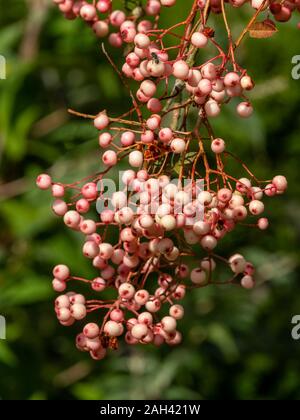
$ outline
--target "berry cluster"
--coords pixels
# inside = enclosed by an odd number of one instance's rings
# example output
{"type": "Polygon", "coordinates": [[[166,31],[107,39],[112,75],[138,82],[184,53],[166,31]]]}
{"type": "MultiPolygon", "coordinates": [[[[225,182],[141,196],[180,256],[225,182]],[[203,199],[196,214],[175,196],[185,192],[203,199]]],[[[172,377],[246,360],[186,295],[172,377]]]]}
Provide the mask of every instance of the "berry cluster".
{"type": "MultiPolygon", "coordinates": [[[[190,289],[216,284],[236,284],[248,289],[254,288],[254,266],[240,254],[234,254],[228,260],[216,253],[217,246],[224,236],[232,232],[240,225],[266,230],[270,221],[265,216],[265,198],[283,194],[287,188],[286,177],[279,175],[270,180],[259,180],[244,163],[228,149],[227,142],[215,135],[211,122],[230,101],[237,97],[243,98],[236,106],[237,117],[250,117],[254,109],[244,94],[255,86],[246,70],[241,68],[236,61],[235,52],[258,17],[268,8],[277,19],[282,10],[275,13],[274,2],[252,0],[251,5],[257,10],[237,40],[233,41],[224,0],[192,1],[187,19],[169,28],[159,28],[159,15],[161,6],[175,6],[175,0],[149,0],[143,8],[134,9],[128,17],[121,11],[113,11],[111,0],[105,0],[92,3],[54,0],[68,17],[80,16],[95,28],[105,27],[104,35],[108,34],[109,23],[120,28],[120,32],[109,36],[110,43],[120,47],[122,43],[128,44],[124,65],[120,71],[103,47],[105,55],[128,89],[133,107],[123,116],[114,117],[103,111],[95,115],[86,115],[70,110],[72,114],[91,119],[98,134],[103,170],[82,180],[65,185],[44,174],[37,176],[37,186],[44,190],[51,189],[54,200],[52,208],[56,215],[62,217],[67,227],[81,233],[84,238],[82,250],[84,256],[90,260],[97,273],[96,278],[88,279],[74,276],[66,265],[57,265],[53,271],[53,289],[60,293],[65,292],[69,283],[78,281],[87,284],[96,297],[92,299],[71,291],[61,295],[55,300],[55,310],[60,324],[67,326],[84,319],[89,313],[100,311],[103,315],[100,323],[87,323],[77,337],[76,344],[79,350],[90,352],[93,359],[102,359],[109,348],[116,349],[121,335],[128,344],[179,344],[182,338],[176,324],[184,315],[184,309],[179,303],[190,289]],[[228,39],[226,50],[215,38],[214,31],[206,25],[211,12],[221,14],[228,39]],[[119,185],[114,189],[108,176],[114,176],[120,161],[127,161],[127,169],[120,174],[119,185]],[[227,167],[231,160],[238,162],[243,172],[239,177],[228,174],[227,167]],[[227,280],[219,280],[217,263],[225,264],[231,274],[227,280]],[[135,80],[138,85],[134,93],[127,83],[127,77],[135,80]],[[216,49],[217,53],[205,59],[203,53],[211,54],[216,49]],[[104,12],[106,17],[98,19],[104,12]]],[[[279,7],[293,11],[292,2],[284,2],[279,7]]],[[[228,6],[241,7],[245,2],[230,1],[228,6]]]]}

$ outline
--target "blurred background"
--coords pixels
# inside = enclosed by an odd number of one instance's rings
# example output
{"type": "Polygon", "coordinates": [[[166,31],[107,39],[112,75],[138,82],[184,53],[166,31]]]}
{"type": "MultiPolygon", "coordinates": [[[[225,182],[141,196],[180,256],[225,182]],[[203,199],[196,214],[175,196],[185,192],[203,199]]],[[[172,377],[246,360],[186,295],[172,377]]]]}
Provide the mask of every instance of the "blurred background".
{"type": "MultiPolygon", "coordinates": [[[[49,0],[0,0],[0,52],[7,60],[7,80],[0,80],[0,312],[7,319],[7,340],[0,340],[0,399],[300,399],[300,342],[291,339],[292,315],[300,314],[299,271],[300,198],[299,166],[300,150],[299,131],[300,125],[299,102],[300,82],[291,78],[292,57],[300,53],[296,20],[280,26],[279,31],[272,39],[260,40],[248,39],[237,56],[258,84],[252,96],[256,111],[250,121],[237,119],[231,106],[214,123],[217,132],[261,179],[270,179],[276,174],[285,174],[290,181],[287,195],[266,201],[272,227],[265,233],[241,228],[222,243],[222,251],[226,256],[237,250],[244,254],[258,266],[258,287],[250,292],[234,287],[208,288],[195,291],[185,299],[186,315],[180,326],[184,334],[184,343],[177,348],[123,347],[102,362],[95,362],[75,349],[74,338],[81,325],[68,328],[59,325],[53,312],[54,293],[51,289],[51,270],[56,263],[65,262],[75,272],[90,277],[96,275],[81,255],[81,236],[67,230],[52,213],[50,195],[34,188],[37,173],[48,171],[58,180],[78,180],[99,167],[96,133],[89,123],[69,116],[66,111],[68,107],[94,114],[106,107],[116,116],[128,108],[128,94],[100,51],[100,43],[83,23],[65,21],[49,0]]],[[[239,33],[250,12],[248,5],[242,12],[234,10],[231,19],[235,35],[239,33]]],[[[184,14],[184,5],[171,12],[173,21],[184,14]]],[[[216,17],[217,37],[223,30],[220,18],[216,17]]],[[[119,51],[110,51],[117,63],[122,61],[119,51]]]]}

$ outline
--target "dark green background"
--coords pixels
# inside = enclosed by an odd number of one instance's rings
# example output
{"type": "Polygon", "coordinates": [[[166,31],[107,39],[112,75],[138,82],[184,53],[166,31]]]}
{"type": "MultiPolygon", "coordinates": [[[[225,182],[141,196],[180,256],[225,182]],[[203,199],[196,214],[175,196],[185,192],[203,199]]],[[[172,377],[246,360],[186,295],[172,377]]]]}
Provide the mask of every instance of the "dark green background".
{"type": "MultiPolygon", "coordinates": [[[[291,80],[292,57],[300,53],[299,32],[296,28],[297,19],[280,26],[278,34],[267,40],[248,39],[237,55],[242,65],[248,69],[258,85],[252,96],[256,112],[250,120],[236,119],[232,105],[214,123],[218,135],[226,139],[230,149],[246,161],[259,177],[267,179],[280,172],[289,178],[289,190],[285,196],[267,200],[267,209],[272,225],[267,233],[240,228],[223,242],[222,250],[226,256],[238,249],[258,265],[258,287],[250,292],[233,287],[197,289],[186,298],[186,315],[180,326],[184,333],[184,343],[177,348],[123,347],[104,361],[96,363],[75,349],[74,338],[80,327],[64,328],[58,324],[53,313],[54,294],[51,290],[51,269],[57,262],[67,262],[78,275],[92,276],[96,274],[80,254],[81,236],[65,229],[61,221],[56,219],[49,209],[51,202],[49,194],[37,191],[34,182],[38,172],[50,170],[57,180],[76,180],[99,168],[96,133],[87,122],[68,117],[66,110],[69,106],[82,111],[95,113],[105,108],[117,115],[129,107],[128,95],[100,51],[100,44],[82,22],[66,22],[48,1],[0,0],[0,53],[7,58],[8,79],[0,82],[0,227],[0,313],[7,318],[7,341],[0,341],[0,399],[129,399],[139,398],[192,399],[277,399],[300,399],[300,343],[291,339],[291,317],[300,312],[299,277],[299,160],[300,154],[299,121],[300,81],[291,80]]],[[[251,10],[247,5],[242,12],[235,10],[230,15],[234,33],[238,35],[251,10]]],[[[219,17],[215,19],[219,40],[224,30],[219,17]]],[[[182,7],[180,12],[173,10],[171,18],[172,22],[184,14],[182,7]]],[[[111,53],[121,62],[120,51],[111,53]]]]}

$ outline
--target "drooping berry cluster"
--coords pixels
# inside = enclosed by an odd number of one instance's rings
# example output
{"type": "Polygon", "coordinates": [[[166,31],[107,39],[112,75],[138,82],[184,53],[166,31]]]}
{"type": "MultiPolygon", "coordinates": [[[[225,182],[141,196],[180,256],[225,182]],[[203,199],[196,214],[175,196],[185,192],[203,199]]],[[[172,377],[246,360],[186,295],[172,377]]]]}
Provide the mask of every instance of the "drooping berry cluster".
{"type": "MultiPolygon", "coordinates": [[[[182,300],[188,290],[213,284],[238,284],[247,289],[254,287],[254,266],[238,253],[227,259],[214,251],[224,236],[234,231],[240,225],[266,230],[270,221],[264,215],[265,209],[264,198],[282,194],[288,188],[285,176],[279,175],[270,180],[260,181],[229,149],[225,141],[214,133],[211,122],[231,100],[237,97],[243,99],[236,105],[237,117],[250,117],[254,109],[244,94],[255,86],[251,78],[237,63],[235,53],[247,33],[266,8],[273,10],[269,1],[252,2],[255,13],[237,40],[233,41],[224,1],[191,1],[190,12],[185,20],[169,28],[160,28],[159,17],[161,6],[174,6],[176,2],[171,0],[148,0],[144,9],[134,10],[128,17],[121,11],[113,11],[112,1],[99,1],[92,4],[65,0],[56,2],[67,17],[80,16],[94,27],[106,26],[103,35],[109,34],[108,22],[120,28],[120,33],[109,35],[110,42],[115,45],[127,44],[125,63],[120,71],[103,47],[104,53],[128,89],[133,107],[121,117],[114,117],[103,111],[95,115],[73,114],[91,119],[98,132],[103,169],[98,173],[69,185],[53,181],[49,175],[43,174],[37,177],[38,188],[52,190],[54,214],[62,217],[66,226],[84,235],[83,255],[90,260],[97,273],[94,279],[75,277],[63,263],[53,269],[53,289],[61,293],[65,292],[69,283],[79,281],[87,284],[95,296],[91,299],[70,290],[56,299],[55,310],[60,323],[67,326],[84,319],[91,312],[101,312],[101,323],[87,323],[77,337],[76,344],[80,350],[89,351],[93,359],[103,359],[108,348],[117,348],[119,336],[124,334],[127,344],[177,344],[182,340],[176,324],[184,315],[184,308],[177,302],[182,300]],[[206,26],[211,12],[221,14],[228,40],[226,50],[215,38],[213,29],[206,26]],[[111,185],[110,174],[116,174],[119,162],[128,161],[128,169],[121,173],[119,182],[115,189],[111,185]],[[242,174],[237,178],[226,171],[231,159],[241,164],[242,174]],[[217,262],[225,264],[231,272],[228,280],[220,280],[216,270],[217,262]],[[127,78],[133,79],[139,84],[134,92],[128,87],[127,78]],[[203,52],[211,52],[217,51],[207,58],[203,52]]],[[[229,4],[237,8],[245,3],[233,1],[229,4]]]]}

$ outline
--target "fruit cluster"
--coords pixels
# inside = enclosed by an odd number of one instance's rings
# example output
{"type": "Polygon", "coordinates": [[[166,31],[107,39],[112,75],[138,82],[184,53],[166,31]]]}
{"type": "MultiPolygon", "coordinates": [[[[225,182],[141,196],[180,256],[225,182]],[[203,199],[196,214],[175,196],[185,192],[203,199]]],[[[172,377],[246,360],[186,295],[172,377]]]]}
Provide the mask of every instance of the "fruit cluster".
{"type": "MultiPolygon", "coordinates": [[[[236,105],[237,118],[249,118],[254,110],[245,93],[255,87],[252,79],[236,60],[236,51],[250,30],[255,31],[255,23],[266,10],[270,11],[278,21],[286,21],[288,14],[298,8],[297,2],[278,3],[258,0],[250,2],[255,12],[237,40],[233,40],[225,8],[242,6],[246,1],[230,1],[226,6],[224,0],[193,0],[187,18],[169,28],[161,28],[159,19],[162,6],[175,6],[176,0],[150,0],[131,9],[128,16],[122,11],[113,9],[113,1],[105,0],[91,3],[69,0],[54,0],[69,19],[81,16],[92,27],[98,36],[108,36],[109,25],[118,27],[119,32],[109,34],[109,43],[118,47],[127,43],[124,65],[120,71],[103,46],[105,55],[128,89],[133,107],[125,114],[115,118],[104,110],[95,115],[86,115],[69,110],[72,114],[91,119],[98,134],[103,170],[84,179],[67,185],[55,181],[47,174],[38,175],[37,182],[39,188],[52,191],[54,213],[63,218],[65,226],[84,235],[83,255],[90,260],[97,273],[94,279],[75,277],[63,263],[53,269],[53,289],[62,294],[55,300],[55,310],[60,324],[68,326],[94,312],[102,313],[100,322],[86,324],[75,341],[80,350],[90,352],[93,359],[102,359],[109,348],[117,349],[119,337],[123,335],[128,344],[179,344],[182,338],[176,324],[184,315],[183,306],[179,303],[190,289],[216,284],[237,284],[247,289],[253,289],[255,268],[238,252],[227,259],[215,252],[223,236],[233,233],[239,225],[266,230],[270,221],[265,216],[265,198],[283,194],[287,188],[286,177],[279,175],[270,180],[259,180],[244,163],[230,151],[227,142],[215,134],[211,122],[229,102],[242,98],[236,105]],[[228,41],[226,48],[215,38],[214,30],[207,25],[211,12],[220,14],[228,41]],[[66,292],[68,284],[77,281],[86,283],[95,295],[92,300],[72,291],[66,292]],[[128,168],[119,175],[119,186],[111,189],[111,177],[115,176],[120,162],[126,162],[128,168]],[[226,264],[231,274],[227,280],[220,280],[216,268],[218,263],[226,264]],[[231,160],[240,163],[242,174],[237,178],[227,171],[231,160]],[[129,86],[128,78],[138,82],[134,92],[129,86]]],[[[259,24],[270,28],[270,19],[259,24]]]]}

